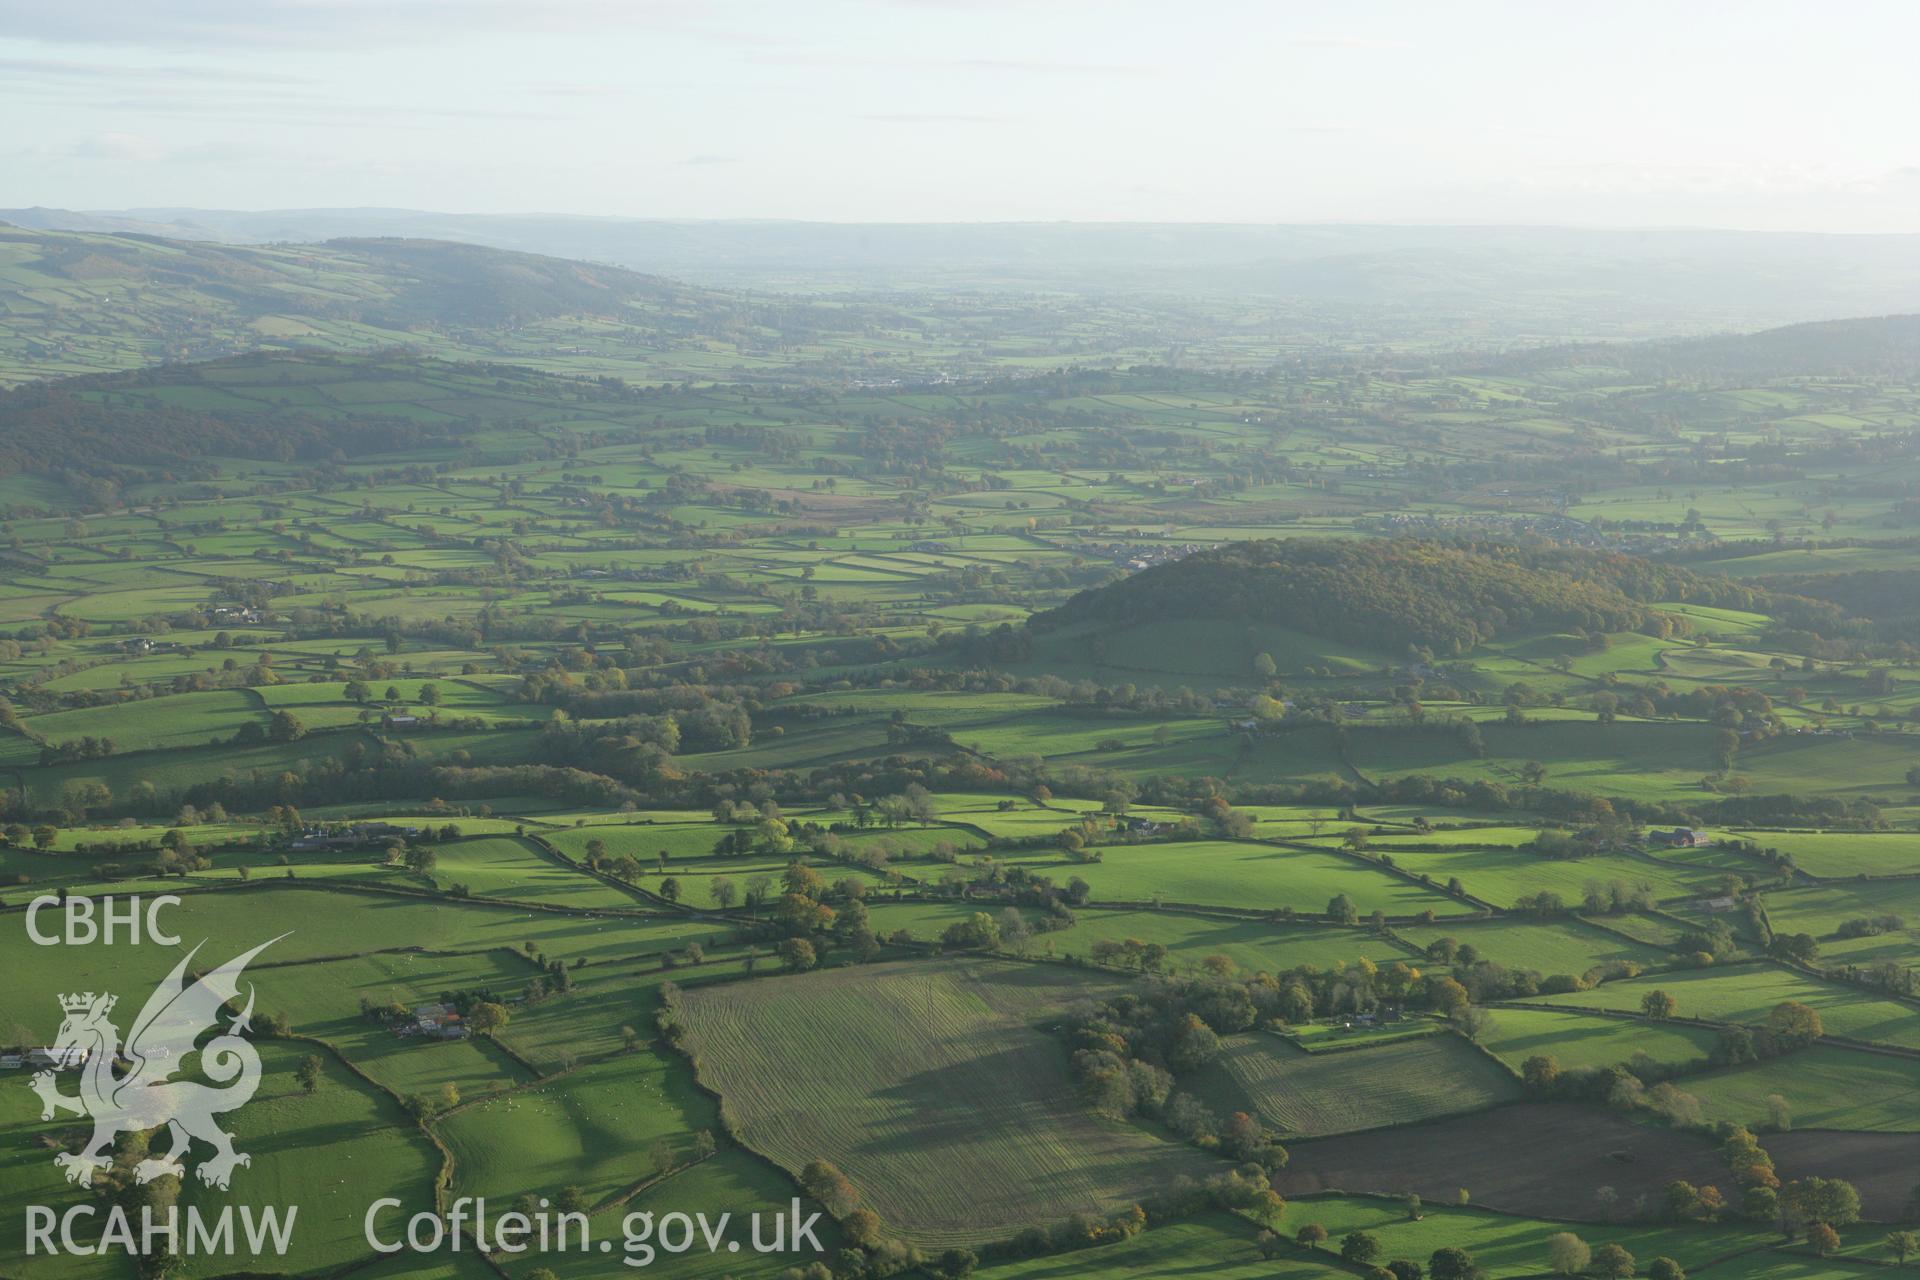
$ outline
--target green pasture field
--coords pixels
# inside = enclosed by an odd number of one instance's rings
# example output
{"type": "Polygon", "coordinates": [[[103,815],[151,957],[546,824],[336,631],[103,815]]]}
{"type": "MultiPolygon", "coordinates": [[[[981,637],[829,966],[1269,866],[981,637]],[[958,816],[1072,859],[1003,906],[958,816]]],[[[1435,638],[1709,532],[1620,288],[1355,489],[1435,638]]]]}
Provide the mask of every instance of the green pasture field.
{"type": "MultiPolygon", "coordinates": [[[[8,1072],[4,1087],[0,1087],[0,1124],[13,1139],[0,1152],[0,1197],[14,1205],[43,1205],[62,1215],[77,1206],[93,1206],[93,1191],[70,1184],[54,1161],[55,1143],[62,1143],[73,1132],[72,1117],[64,1114],[51,1121],[40,1121],[41,1103],[18,1072],[8,1072]]],[[[129,1269],[123,1256],[108,1252],[90,1256],[63,1252],[59,1256],[39,1258],[34,1274],[62,1280],[126,1280],[129,1269]]],[[[10,1259],[25,1259],[27,1217],[23,1210],[0,1215],[0,1247],[10,1259]]],[[[76,1090],[70,1079],[58,1085],[62,1093],[72,1097],[76,1090]]],[[[421,1186],[430,1186],[431,1169],[421,1186]]]]}
{"type": "MultiPolygon", "coordinates": [[[[1383,967],[1396,961],[1419,963],[1418,958],[1366,929],[1300,923],[1283,925],[1171,910],[1084,908],[1075,911],[1072,928],[1034,933],[1023,949],[1028,956],[1089,960],[1095,942],[1135,940],[1165,946],[1174,972],[1196,972],[1207,957],[1225,956],[1241,974],[1277,973],[1309,964],[1322,969],[1338,968],[1363,958],[1383,967]]],[[[949,926],[969,920],[981,904],[964,902],[892,901],[877,899],[869,907],[870,926],[883,938],[902,928],[917,942],[936,941],[949,926]]],[[[1039,925],[1039,917],[1031,911],[1023,913],[1031,926],[1039,925]]]]}
{"type": "Polygon", "coordinates": [[[126,702],[118,705],[49,713],[23,721],[28,730],[55,746],[86,737],[111,739],[117,752],[204,746],[233,736],[243,724],[254,723],[264,730],[267,718],[256,699],[245,690],[224,690],[126,702]]]}
{"type": "MultiPolygon", "coordinates": [[[[263,962],[279,964],[418,947],[444,951],[494,951],[535,945],[540,957],[607,966],[682,948],[689,940],[717,950],[733,937],[733,929],[716,923],[669,916],[608,917],[406,896],[275,886],[189,893],[161,918],[183,941],[179,949],[144,946],[120,952],[105,947],[22,947],[16,968],[20,983],[0,993],[0,1026],[37,1025],[57,1007],[46,993],[76,986],[98,990],[136,981],[156,982],[187,951],[199,945],[201,958],[226,959],[268,939],[287,935],[260,957],[263,962]]],[[[23,912],[14,907],[1,916],[15,929],[23,912]]]]}
{"type": "Polygon", "coordinates": [[[1383,967],[1396,961],[1414,963],[1414,959],[1366,929],[1307,924],[1275,925],[1164,910],[1134,909],[1083,909],[1076,912],[1073,929],[1036,936],[1032,947],[1043,950],[1051,943],[1060,955],[1087,958],[1095,941],[1135,939],[1168,947],[1172,964],[1180,971],[1193,971],[1209,956],[1225,955],[1242,974],[1276,973],[1306,965],[1330,970],[1365,958],[1383,967]]]}
{"type": "Polygon", "coordinates": [[[1244,1110],[1285,1136],[1312,1137],[1414,1123],[1518,1100],[1521,1090],[1512,1075],[1455,1035],[1437,1034],[1341,1052],[1308,1053],[1277,1037],[1253,1033],[1230,1038],[1219,1057],[1185,1086],[1221,1115],[1244,1110]]]}
{"type": "Polygon", "coordinates": [[[1705,1274],[1714,1279],[1735,1274],[1732,1268],[1738,1266],[1743,1280],[1870,1280],[1884,1269],[1886,1255],[1877,1233],[1857,1227],[1843,1233],[1843,1249],[1860,1253],[1863,1259],[1856,1261],[1846,1255],[1824,1258],[1797,1251],[1770,1250],[1763,1253],[1743,1255],[1705,1274]]]}
{"type": "MultiPolygon", "coordinates": [[[[1920,879],[1876,881],[1838,881],[1817,886],[1774,891],[1763,896],[1775,932],[1810,933],[1818,938],[1829,939],[1849,920],[1891,916],[1920,925],[1920,879]]],[[[1886,936],[1892,939],[1904,939],[1903,929],[1886,936]]]]}
{"type": "Polygon", "coordinates": [[[1920,1130],[1920,1061],[1827,1045],[1816,1045],[1787,1056],[1690,1077],[1679,1086],[1702,1100],[1709,1118],[1743,1124],[1757,1131],[1772,1126],[1771,1098],[1784,1099],[1790,1124],[1796,1128],[1912,1132],[1920,1130]]]}
{"type": "Polygon", "coordinates": [[[584,1061],[609,1056],[626,1049],[626,1029],[643,1032],[650,1023],[659,986],[668,980],[684,987],[775,971],[775,961],[766,955],[749,956],[745,948],[711,951],[703,945],[704,957],[698,965],[677,951],[669,968],[662,957],[577,970],[573,988],[538,1002],[513,1008],[510,1025],[495,1037],[499,1043],[543,1073],[562,1070],[584,1061]]]}
{"type": "MultiPolygon", "coordinates": [[[[1481,727],[1487,754],[1480,758],[1465,753],[1455,735],[1436,731],[1418,734],[1371,728],[1350,730],[1351,756],[1358,770],[1370,777],[1396,777],[1411,774],[1516,783],[1522,766],[1533,761],[1544,765],[1548,785],[1633,799],[1665,800],[1699,795],[1698,780],[1714,769],[1713,730],[1704,724],[1621,721],[1609,726],[1586,721],[1545,719],[1519,728],[1491,722],[1481,727]]],[[[1751,773],[1750,762],[1743,754],[1741,771],[1751,773]]]]}
{"type": "MultiPolygon", "coordinates": [[[[401,1199],[400,1214],[431,1210],[440,1156],[411,1126],[397,1103],[373,1090],[323,1052],[321,1081],[314,1094],[305,1093],[292,1074],[309,1047],[295,1043],[264,1046],[262,1084],[254,1100],[234,1113],[227,1125],[252,1162],[227,1193],[209,1189],[190,1176],[183,1185],[181,1201],[211,1213],[228,1204],[299,1206],[295,1245],[282,1264],[295,1271],[317,1271],[365,1258],[369,1253],[361,1227],[368,1203],[385,1195],[401,1199]]],[[[232,1260],[209,1256],[189,1263],[188,1275],[222,1275],[232,1260]]]]}
{"type": "MultiPolygon", "coordinates": [[[[521,1280],[542,1266],[578,1280],[607,1280],[652,1272],[695,1280],[769,1280],[787,1269],[819,1260],[808,1250],[794,1251],[789,1243],[781,1252],[761,1254],[752,1250],[751,1214],[759,1213],[766,1222],[765,1238],[772,1239],[771,1217],[787,1213],[797,1191],[782,1171],[739,1147],[726,1147],[713,1157],[680,1169],[636,1194],[631,1200],[592,1218],[596,1237],[614,1241],[614,1251],[601,1253],[597,1248],[541,1251],[537,1247],[518,1257],[501,1259],[506,1273],[521,1280]],[[732,1215],[720,1233],[720,1250],[709,1254],[702,1236],[693,1250],[678,1256],[658,1253],[644,1271],[627,1262],[621,1226],[629,1215],[651,1213],[657,1219],[672,1213],[696,1214],[705,1212],[713,1224],[724,1214],[732,1215]],[[735,1242],[741,1246],[737,1253],[728,1249],[735,1242]]],[[[815,1233],[830,1251],[841,1243],[830,1217],[822,1214],[815,1233]]],[[[817,1205],[802,1199],[802,1218],[819,1210],[817,1205]]]]}
{"type": "MultiPolygon", "coordinates": [[[[487,989],[505,996],[516,995],[538,971],[533,963],[515,951],[499,950],[439,954],[411,951],[389,952],[338,960],[311,961],[248,970],[258,989],[261,1009],[286,1013],[299,1029],[357,1017],[363,998],[378,1005],[397,1003],[408,1008],[438,1000],[444,992],[487,989]]],[[[270,948],[260,959],[271,965],[273,952],[270,948]]]]}
{"type": "Polygon", "coordinates": [[[1251,842],[1197,841],[1105,847],[1098,862],[1065,864],[1055,870],[1062,879],[1071,874],[1089,882],[1096,901],[1166,902],[1265,910],[1289,907],[1302,912],[1324,912],[1332,898],[1345,893],[1363,916],[1378,909],[1394,916],[1414,915],[1429,909],[1444,913],[1461,905],[1439,893],[1340,854],[1280,848],[1251,842]]]}
{"type": "Polygon", "coordinates": [[[1607,886],[1616,880],[1629,887],[1648,886],[1658,900],[1718,895],[1724,871],[1616,854],[1560,860],[1517,849],[1463,849],[1437,853],[1402,851],[1391,854],[1397,867],[1412,874],[1429,876],[1440,885],[1458,877],[1466,892],[1502,907],[1511,907],[1517,900],[1543,891],[1556,893],[1569,905],[1579,904],[1590,885],[1607,886]]]}
{"type": "Polygon", "coordinates": [[[1920,833],[1881,834],[1829,832],[1786,832],[1754,831],[1733,833],[1740,838],[1791,855],[1797,867],[1810,876],[1838,879],[1859,876],[1920,875],[1920,833]]]}
{"type": "Polygon", "coordinates": [[[1768,964],[1674,972],[1604,985],[1588,991],[1539,998],[1540,1002],[1563,1007],[1637,1011],[1646,993],[1663,989],[1677,1001],[1676,1016],[1747,1025],[1760,1025],[1777,1004],[1790,1001],[1806,1004],[1819,1014],[1828,1033],[1906,1048],[1920,1048],[1920,1027],[1908,1007],[1852,987],[1822,981],[1768,964]]]}
{"type": "Polygon", "coordinates": [[[1620,1243],[1643,1265],[1658,1256],[1670,1257],[1691,1269],[1722,1255],[1771,1243],[1774,1234],[1750,1226],[1722,1225],[1712,1227],[1566,1224],[1453,1206],[1423,1205],[1419,1221],[1410,1221],[1403,1204],[1382,1198],[1358,1196],[1319,1196],[1290,1203],[1281,1228],[1289,1235],[1308,1223],[1317,1223],[1327,1230],[1333,1250],[1349,1231],[1362,1230],[1378,1238],[1387,1257],[1426,1261],[1438,1247],[1465,1248],[1490,1277],[1537,1277],[1547,1273],[1546,1238],[1561,1231],[1572,1230],[1596,1250],[1604,1243],[1620,1243]]]}
{"type": "Polygon", "coordinates": [[[434,1129],[455,1154],[456,1194],[483,1196],[504,1204],[525,1193],[554,1198],[567,1186],[581,1186],[594,1206],[660,1173],[649,1148],[666,1141],[674,1165],[689,1158],[693,1132],[715,1127],[713,1103],[695,1088],[683,1066],[642,1050],[585,1065],[464,1107],[439,1120],[434,1129]]]}
{"type": "MultiPolygon", "coordinates": [[[[718,840],[731,834],[735,828],[708,820],[687,822],[598,822],[576,827],[541,830],[537,833],[571,858],[583,861],[588,854],[588,843],[597,840],[603,844],[609,857],[631,856],[645,863],[653,863],[662,849],[668,853],[670,866],[688,859],[707,860],[718,840]]],[[[736,860],[741,862],[770,860],[750,855],[736,860]]]]}
{"type": "Polygon", "coordinates": [[[974,1273],[985,1280],[1074,1280],[1086,1276],[1112,1277],[1116,1280],[1150,1280],[1186,1274],[1203,1274],[1229,1280],[1328,1280],[1337,1273],[1330,1262],[1295,1252],[1264,1261],[1253,1248],[1257,1226],[1231,1215],[1212,1214],[1153,1227],[1130,1240],[1089,1249],[987,1265],[974,1273]]]}
{"type": "Polygon", "coordinates": [[[1677,1023],[1658,1024],[1578,1012],[1497,1006],[1490,1011],[1491,1024],[1480,1043],[1517,1072],[1531,1056],[1552,1056],[1562,1069],[1603,1068],[1633,1061],[1642,1052],[1656,1062],[1675,1066],[1706,1062],[1719,1037],[1712,1029],[1677,1023]]]}
{"type": "Polygon", "coordinates": [[[1672,953],[1608,932],[1577,919],[1526,921],[1502,919],[1482,922],[1452,922],[1445,924],[1396,926],[1395,933],[1421,949],[1444,937],[1452,937],[1460,944],[1472,946],[1480,956],[1512,969],[1529,969],[1545,975],[1566,974],[1578,976],[1597,966],[1614,962],[1633,962],[1647,968],[1672,962],[1672,953]]]}
{"type": "Polygon", "coordinates": [[[936,1245],[990,1239],[1027,1223],[1124,1204],[1175,1176],[1209,1167],[1206,1157],[1121,1124],[1098,1119],[1074,1101],[1063,1050],[1030,1022],[1079,998],[1115,989],[1104,980],[1038,967],[962,961],[940,965],[889,964],[690,990],[685,998],[688,1047],[699,1058],[702,1083],[717,1092],[736,1117],[741,1139],[791,1171],[822,1156],[838,1164],[884,1219],[907,1238],[936,1245]]]}
{"type": "Polygon", "coordinates": [[[29,794],[39,803],[57,804],[71,784],[99,783],[123,803],[141,782],[151,783],[165,797],[213,777],[276,779],[288,772],[297,774],[322,762],[338,759],[358,734],[314,734],[292,743],[271,743],[261,746],[170,749],[60,764],[31,770],[26,779],[29,794]]]}
{"type": "Polygon", "coordinates": [[[431,878],[441,889],[464,884],[474,896],[587,908],[632,908],[639,905],[634,896],[600,881],[586,872],[565,866],[529,842],[511,837],[480,837],[435,846],[436,864],[431,878]]]}

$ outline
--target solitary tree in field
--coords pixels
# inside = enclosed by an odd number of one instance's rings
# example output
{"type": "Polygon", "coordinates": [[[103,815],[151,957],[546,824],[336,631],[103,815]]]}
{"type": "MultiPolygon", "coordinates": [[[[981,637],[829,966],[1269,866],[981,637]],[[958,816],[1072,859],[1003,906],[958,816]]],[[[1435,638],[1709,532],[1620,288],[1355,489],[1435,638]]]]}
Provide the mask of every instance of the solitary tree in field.
{"type": "Polygon", "coordinates": [[[1353,1264],[1365,1264],[1375,1262],[1382,1254],[1382,1246],[1376,1237],[1364,1231],[1356,1230],[1347,1234],[1343,1239],[1340,1252],[1343,1260],[1353,1264]]]}
{"type": "Polygon", "coordinates": [[[1591,1260],[1591,1251],[1588,1245],[1576,1235],[1570,1232],[1559,1232],[1548,1237],[1546,1243],[1549,1266],[1554,1275],[1573,1276],[1583,1273],[1591,1260]]]}
{"type": "Polygon", "coordinates": [[[1860,1199],[1856,1188],[1846,1180],[1809,1177],[1788,1183],[1779,1193],[1778,1202],[1782,1217],[1790,1230],[1800,1224],[1815,1223],[1836,1227],[1845,1226],[1858,1221],[1860,1216],[1860,1199]]]}
{"type": "Polygon", "coordinates": [[[1656,990],[1646,994],[1641,1003],[1641,1011],[1644,1016],[1653,1020],[1665,1020],[1674,1017],[1678,1005],[1674,997],[1663,990],[1656,990]]]}
{"type": "Polygon", "coordinates": [[[1841,1241],[1836,1230],[1828,1224],[1816,1222],[1807,1229],[1807,1242],[1819,1256],[1826,1256],[1840,1249],[1841,1241]]]}
{"type": "Polygon", "coordinates": [[[1920,1236],[1910,1231],[1894,1231],[1883,1238],[1882,1249],[1898,1263],[1904,1264],[1908,1259],[1920,1253],[1920,1236]]]}
{"type": "Polygon", "coordinates": [[[1805,1046],[1820,1038],[1825,1033],[1818,1011],[1794,1000],[1777,1004],[1768,1015],[1767,1026],[1777,1040],[1791,1047],[1805,1046]]]}
{"type": "Polygon", "coordinates": [[[323,1062],[318,1056],[310,1055],[303,1059],[296,1071],[296,1080],[304,1092],[311,1094],[317,1091],[322,1078],[323,1062]]]}
{"type": "Polygon", "coordinates": [[[1659,1257],[1652,1260],[1647,1271],[1648,1280],[1686,1280],[1686,1273],[1679,1263],[1669,1257],[1659,1257]]]}
{"type": "Polygon", "coordinates": [[[1619,1244],[1607,1243],[1594,1252],[1589,1273],[1604,1280],[1630,1280],[1635,1274],[1637,1264],[1632,1254],[1619,1244]]]}
{"type": "Polygon", "coordinates": [[[1328,1239],[1328,1233],[1323,1225],[1316,1223],[1306,1223],[1298,1229],[1295,1236],[1296,1243],[1305,1248],[1317,1249],[1328,1239]]]}
{"type": "Polygon", "coordinates": [[[1339,894],[1330,900],[1327,909],[1327,916],[1336,923],[1349,926],[1357,924],[1359,916],[1357,907],[1353,900],[1345,894],[1339,894]]]}
{"type": "Polygon", "coordinates": [[[1433,1252],[1429,1259],[1428,1273],[1431,1280],[1482,1280],[1484,1273],[1467,1250],[1456,1247],[1444,1247],[1433,1252]]]}

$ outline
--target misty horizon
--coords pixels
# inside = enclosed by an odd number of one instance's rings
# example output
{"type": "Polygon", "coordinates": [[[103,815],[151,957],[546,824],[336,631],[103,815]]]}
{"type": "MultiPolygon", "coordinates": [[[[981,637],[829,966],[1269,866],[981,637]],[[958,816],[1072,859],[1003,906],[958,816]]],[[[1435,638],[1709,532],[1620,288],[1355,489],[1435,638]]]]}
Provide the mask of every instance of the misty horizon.
{"type": "Polygon", "coordinates": [[[526,216],[529,189],[569,216],[858,223],[1070,222],[1715,228],[1861,233],[1920,232],[1920,151],[1880,102],[1881,86],[1901,82],[1920,17],[1908,6],[1869,4],[1846,22],[1811,20],[1803,6],[1773,2],[1725,12],[1628,4],[1590,15],[1509,3],[1264,6],[1235,0],[1176,13],[1151,3],[1022,5],[846,0],[798,9],[757,2],[616,4],[579,0],[531,9],[490,0],[385,5],[200,0],[159,10],[112,0],[63,11],[7,0],[0,7],[0,111],[13,125],[0,149],[0,206],[78,209],[397,208],[526,216]]]}

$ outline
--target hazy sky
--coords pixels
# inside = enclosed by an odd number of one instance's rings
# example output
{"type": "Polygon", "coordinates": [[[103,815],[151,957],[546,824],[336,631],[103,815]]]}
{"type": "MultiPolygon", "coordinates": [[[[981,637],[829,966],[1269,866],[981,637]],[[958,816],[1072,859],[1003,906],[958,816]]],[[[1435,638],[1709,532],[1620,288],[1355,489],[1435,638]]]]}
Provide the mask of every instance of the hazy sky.
{"type": "Polygon", "coordinates": [[[1454,221],[1920,231],[1920,138],[1912,86],[1920,6],[1913,3],[1497,2],[1335,3],[1241,0],[781,0],[0,0],[0,205],[274,207],[382,205],[470,212],[556,211],[652,217],[769,217],[853,221],[913,220],[1454,221]]]}

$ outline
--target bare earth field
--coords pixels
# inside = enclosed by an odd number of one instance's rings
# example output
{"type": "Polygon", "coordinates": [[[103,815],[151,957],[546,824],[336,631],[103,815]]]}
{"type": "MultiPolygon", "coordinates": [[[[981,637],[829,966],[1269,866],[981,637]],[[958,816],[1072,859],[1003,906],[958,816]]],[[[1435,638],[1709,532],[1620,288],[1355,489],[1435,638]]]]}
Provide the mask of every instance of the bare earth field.
{"type": "Polygon", "coordinates": [[[1863,1219],[1884,1222],[1900,1221],[1909,1215],[1910,1196],[1920,1176],[1920,1134],[1815,1130],[1810,1129],[1765,1136],[1763,1144],[1775,1160],[1777,1170],[1783,1178],[1817,1176],[1842,1178],[1852,1183],[1860,1194],[1863,1219]]]}
{"type": "Polygon", "coordinates": [[[1464,1187],[1474,1205],[1514,1213],[1584,1221],[1604,1220],[1595,1190],[1606,1185],[1618,1191],[1623,1209],[1644,1193],[1652,1200],[1667,1183],[1680,1178],[1697,1184],[1727,1182],[1726,1169],[1708,1140],[1690,1135],[1636,1123],[1604,1110],[1570,1103],[1527,1103],[1419,1126],[1374,1131],[1293,1144],[1288,1168],[1274,1180],[1276,1190],[1289,1197],[1329,1190],[1391,1194],[1415,1193],[1429,1200],[1452,1202],[1464,1187]]]}

